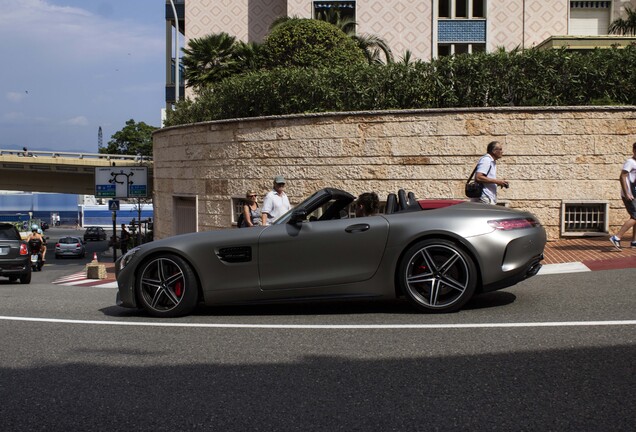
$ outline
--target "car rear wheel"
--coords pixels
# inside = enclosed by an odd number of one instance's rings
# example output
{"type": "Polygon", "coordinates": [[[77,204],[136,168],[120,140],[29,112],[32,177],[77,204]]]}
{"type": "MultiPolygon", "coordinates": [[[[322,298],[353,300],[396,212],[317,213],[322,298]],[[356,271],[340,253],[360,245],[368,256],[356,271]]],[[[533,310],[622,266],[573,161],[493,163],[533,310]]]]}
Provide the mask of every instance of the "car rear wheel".
{"type": "Polygon", "coordinates": [[[399,286],[410,301],[414,305],[419,309],[430,312],[450,312],[458,310],[473,296],[477,283],[477,272],[474,262],[463,249],[453,242],[447,240],[429,239],[417,243],[407,250],[399,266],[398,280],[399,286]]]}
{"type": "Polygon", "coordinates": [[[142,265],[136,285],[138,298],[143,308],[153,316],[162,317],[176,317],[186,315],[193,311],[198,301],[198,281],[191,267],[185,260],[178,256],[169,254],[154,257],[142,265]]]}
{"type": "Polygon", "coordinates": [[[31,280],[31,271],[20,276],[20,283],[23,284],[30,284],[31,280]]]}

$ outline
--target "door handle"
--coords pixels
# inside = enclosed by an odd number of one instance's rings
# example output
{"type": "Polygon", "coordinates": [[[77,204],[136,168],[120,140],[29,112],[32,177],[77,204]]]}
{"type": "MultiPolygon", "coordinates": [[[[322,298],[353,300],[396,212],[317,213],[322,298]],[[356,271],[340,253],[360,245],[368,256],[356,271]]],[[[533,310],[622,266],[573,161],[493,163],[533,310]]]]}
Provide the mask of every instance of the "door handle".
{"type": "Polygon", "coordinates": [[[365,223],[361,224],[359,224],[348,226],[345,230],[346,232],[351,233],[362,232],[366,231],[370,229],[370,225],[365,223]]]}

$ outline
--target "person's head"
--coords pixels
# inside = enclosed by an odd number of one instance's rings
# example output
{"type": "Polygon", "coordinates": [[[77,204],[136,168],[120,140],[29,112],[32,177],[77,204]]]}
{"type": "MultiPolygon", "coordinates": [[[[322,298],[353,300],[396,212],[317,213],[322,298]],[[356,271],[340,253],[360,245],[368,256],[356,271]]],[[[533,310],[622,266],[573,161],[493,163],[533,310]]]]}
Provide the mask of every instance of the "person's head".
{"type": "Polygon", "coordinates": [[[33,233],[37,233],[39,227],[35,224],[34,223],[31,227],[32,234],[33,233]]]}
{"type": "Polygon", "coordinates": [[[247,190],[245,197],[247,202],[252,203],[256,202],[257,200],[257,195],[255,191],[251,190],[249,190],[248,192],[247,190]]]}
{"type": "Polygon", "coordinates": [[[126,229],[126,225],[125,224],[121,224],[121,228],[124,229],[126,229]]]}
{"type": "Polygon", "coordinates": [[[493,141],[488,144],[487,149],[487,153],[489,154],[496,160],[502,157],[503,155],[503,147],[501,143],[497,141],[493,141]]]}
{"type": "Polygon", "coordinates": [[[284,189],[286,183],[285,178],[281,175],[277,175],[274,179],[274,190],[278,193],[282,192],[284,189]]]}
{"type": "Polygon", "coordinates": [[[357,217],[368,216],[372,215],[377,213],[379,208],[379,200],[378,195],[374,192],[368,192],[360,195],[355,203],[355,212],[357,217]]]}

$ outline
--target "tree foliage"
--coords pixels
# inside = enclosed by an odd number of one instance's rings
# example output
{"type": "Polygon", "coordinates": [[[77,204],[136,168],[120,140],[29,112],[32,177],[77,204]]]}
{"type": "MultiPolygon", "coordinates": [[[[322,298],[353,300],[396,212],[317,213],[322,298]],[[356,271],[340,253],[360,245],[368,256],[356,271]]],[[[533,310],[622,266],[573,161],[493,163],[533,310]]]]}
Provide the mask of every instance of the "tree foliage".
{"type": "Polygon", "coordinates": [[[626,17],[624,18],[620,17],[613,21],[610,25],[608,29],[608,34],[629,35],[633,36],[636,35],[636,10],[633,10],[631,7],[627,6],[625,8],[626,17]]]}
{"type": "Polygon", "coordinates": [[[126,121],[126,126],[119,131],[112,135],[111,139],[106,147],[102,147],[98,149],[99,153],[108,154],[135,155],[140,154],[144,156],[152,156],[152,132],[158,128],[142,122],[137,123],[132,119],[126,121]]]}
{"type": "Polygon", "coordinates": [[[264,43],[263,48],[266,63],[269,68],[284,67],[333,67],[344,64],[358,64],[364,62],[364,54],[349,37],[332,24],[323,21],[311,19],[290,18],[274,26],[264,43]]]}
{"type": "Polygon", "coordinates": [[[636,44],[622,49],[599,49],[583,53],[564,50],[518,50],[445,57],[429,62],[405,60],[387,65],[369,65],[365,63],[344,64],[329,68],[283,68],[253,72],[228,78],[201,92],[197,99],[180,102],[175,111],[169,113],[167,124],[172,125],[220,119],[316,112],[457,107],[535,106],[562,106],[636,104],[636,44]]]}

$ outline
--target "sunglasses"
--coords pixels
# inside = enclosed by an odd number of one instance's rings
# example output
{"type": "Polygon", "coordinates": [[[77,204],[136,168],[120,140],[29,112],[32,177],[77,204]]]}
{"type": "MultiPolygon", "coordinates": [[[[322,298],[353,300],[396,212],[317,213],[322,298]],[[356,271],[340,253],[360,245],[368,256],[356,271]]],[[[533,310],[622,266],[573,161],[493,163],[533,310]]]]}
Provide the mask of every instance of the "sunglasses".
{"type": "Polygon", "coordinates": [[[255,197],[258,195],[253,194],[255,195],[248,195],[248,197],[255,197]]]}

